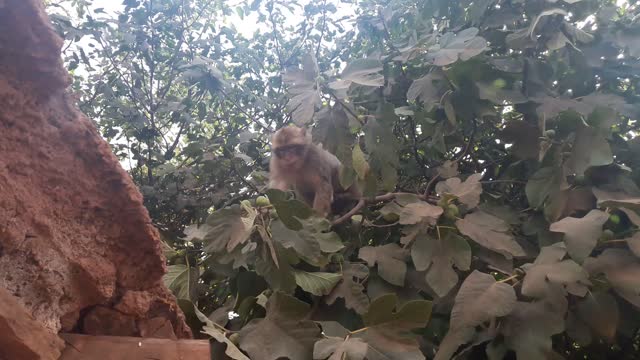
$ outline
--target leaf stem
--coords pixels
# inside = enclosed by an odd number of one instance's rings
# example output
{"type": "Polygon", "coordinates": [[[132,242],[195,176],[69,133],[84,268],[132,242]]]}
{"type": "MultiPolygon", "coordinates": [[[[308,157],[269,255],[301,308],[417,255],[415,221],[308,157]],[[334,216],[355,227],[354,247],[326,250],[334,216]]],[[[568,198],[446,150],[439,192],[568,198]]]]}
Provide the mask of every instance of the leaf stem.
{"type": "Polygon", "coordinates": [[[508,281],[518,278],[519,276],[518,274],[514,274],[514,275],[508,277],[504,279],[498,281],[498,283],[508,282],[508,281]]]}
{"type": "Polygon", "coordinates": [[[366,331],[370,329],[369,327],[365,327],[363,328],[349,332],[348,336],[350,336],[366,331]]]}
{"type": "Polygon", "coordinates": [[[457,228],[449,226],[437,226],[438,228],[449,229],[453,230],[457,230],[457,228]]]}

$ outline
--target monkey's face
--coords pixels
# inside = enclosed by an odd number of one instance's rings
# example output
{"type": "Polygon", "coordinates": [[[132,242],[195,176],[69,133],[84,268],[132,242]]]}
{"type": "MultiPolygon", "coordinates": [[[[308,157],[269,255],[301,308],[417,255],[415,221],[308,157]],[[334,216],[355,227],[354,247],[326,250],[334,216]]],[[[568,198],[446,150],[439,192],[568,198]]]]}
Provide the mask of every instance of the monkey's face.
{"type": "Polygon", "coordinates": [[[277,160],[280,166],[293,170],[302,167],[304,164],[304,158],[306,157],[307,147],[311,140],[306,137],[306,132],[304,129],[294,126],[288,126],[277,131],[272,140],[273,155],[277,160]]]}
{"type": "Polygon", "coordinates": [[[305,149],[306,145],[300,144],[289,144],[278,147],[274,149],[274,156],[276,156],[282,165],[287,167],[294,168],[302,165],[305,153],[305,149]]]}

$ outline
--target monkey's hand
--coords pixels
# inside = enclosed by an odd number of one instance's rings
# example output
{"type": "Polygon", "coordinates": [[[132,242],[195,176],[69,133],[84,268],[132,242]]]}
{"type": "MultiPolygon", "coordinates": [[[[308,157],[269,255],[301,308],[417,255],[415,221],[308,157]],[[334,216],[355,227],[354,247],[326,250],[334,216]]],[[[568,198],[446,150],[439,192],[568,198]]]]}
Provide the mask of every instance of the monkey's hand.
{"type": "Polygon", "coordinates": [[[289,190],[289,185],[287,182],[280,179],[272,179],[269,183],[269,188],[278,190],[282,191],[286,191],[289,190]]]}

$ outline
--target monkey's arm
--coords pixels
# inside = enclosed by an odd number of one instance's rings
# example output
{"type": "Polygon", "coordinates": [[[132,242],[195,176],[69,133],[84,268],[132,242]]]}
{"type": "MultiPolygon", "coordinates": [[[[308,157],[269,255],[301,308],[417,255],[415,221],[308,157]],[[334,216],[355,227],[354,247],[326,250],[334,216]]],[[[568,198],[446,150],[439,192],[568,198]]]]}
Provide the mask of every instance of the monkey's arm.
{"type": "Polygon", "coordinates": [[[329,179],[325,179],[319,175],[317,175],[312,178],[313,187],[315,188],[314,195],[313,208],[318,211],[320,215],[325,217],[329,214],[333,200],[333,187],[329,179]]]}

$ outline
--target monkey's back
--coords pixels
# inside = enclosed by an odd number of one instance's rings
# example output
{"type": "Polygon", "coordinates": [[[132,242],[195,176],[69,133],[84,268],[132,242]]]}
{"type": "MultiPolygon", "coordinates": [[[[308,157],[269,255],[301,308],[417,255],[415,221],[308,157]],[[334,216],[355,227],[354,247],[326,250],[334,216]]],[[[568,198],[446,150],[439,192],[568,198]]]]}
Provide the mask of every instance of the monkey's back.
{"type": "Polygon", "coordinates": [[[307,156],[307,162],[308,171],[318,174],[325,180],[332,184],[335,191],[343,190],[340,185],[339,176],[339,171],[341,164],[340,160],[336,156],[314,144],[310,146],[307,156]]]}
{"type": "Polygon", "coordinates": [[[319,147],[314,146],[315,152],[315,156],[325,160],[318,163],[329,164],[328,168],[320,170],[326,174],[330,174],[330,181],[332,185],[334,193],[333,200],[331,206],[331,213],[336,214],[352,208],[355,205],[362,195],[358,186],[355,182],[346,189],[342,187],[340,180],[340,168],[342,164],[336,156],[329,152],[319,147]]]}

